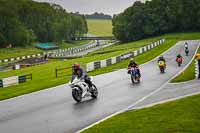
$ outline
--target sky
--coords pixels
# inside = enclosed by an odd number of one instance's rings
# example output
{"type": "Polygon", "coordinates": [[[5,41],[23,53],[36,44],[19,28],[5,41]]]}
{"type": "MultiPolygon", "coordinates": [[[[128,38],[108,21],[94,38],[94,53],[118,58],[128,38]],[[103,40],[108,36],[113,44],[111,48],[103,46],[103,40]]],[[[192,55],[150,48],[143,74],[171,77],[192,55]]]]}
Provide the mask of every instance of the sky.
{"type": "Polygon", "coordinates": [[[124,9],[125,9],[131,6],[136,0],[36,0],[34,1],[45,2],[55,3],[60,5],[64,8],[69,12],[80,12],[82,14],[91,14],[95,12],[100,12],[111,15],[120,13],[124,11],[124,9]]]}

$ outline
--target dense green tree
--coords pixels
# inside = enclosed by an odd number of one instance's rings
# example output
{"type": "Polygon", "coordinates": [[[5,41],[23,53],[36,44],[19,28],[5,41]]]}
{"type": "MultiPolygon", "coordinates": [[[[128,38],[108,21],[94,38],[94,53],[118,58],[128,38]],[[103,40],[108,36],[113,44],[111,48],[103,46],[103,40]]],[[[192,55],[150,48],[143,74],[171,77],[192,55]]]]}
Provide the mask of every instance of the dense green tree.
{"type": "Polygon", "coordinates": [[[122,13],[114,17],[113,22],[113,33],[116,37],[117,38],[123,41],[129,41],[136,40],[152,36],[159,35],[165,33],[177,32],[181,32],[200,31],[200,4],[199,0],[153,0],[151,1],[147,1],[144,3],[138,2],[140,1],[135,2],[132,6],[128,8],[122,13]]]}
{"type": "Polygon", "coordinates": [[[81,36],[83,34],[87,32],[87,24],[85,18],[82,16],[78,16],[71,14],[67,13],[61,6],[54,4],[45,3],[41,3],[35,2],[31,0],[18,0],[16,3],[16,0],[0,0],[0,28],[1,38],[4,38],[4,41],[0,41],[1,46],[11,43],[13,46],[17,46],[30,45],[32,41],[37,40],[41,42],[47,42],[67,40],[67,41],[77,36],[81,36]]]}

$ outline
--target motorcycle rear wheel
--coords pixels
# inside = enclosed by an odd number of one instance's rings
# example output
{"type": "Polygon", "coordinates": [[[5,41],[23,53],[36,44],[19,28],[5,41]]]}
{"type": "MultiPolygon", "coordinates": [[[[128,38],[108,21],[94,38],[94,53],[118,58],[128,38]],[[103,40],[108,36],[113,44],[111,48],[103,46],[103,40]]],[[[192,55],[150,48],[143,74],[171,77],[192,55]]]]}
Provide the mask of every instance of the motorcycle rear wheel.
{"type": "Polygon", "coordinates": [[[160,71],[161,73],[165,73],[165,68],[164,67],[160,67],[160,71]]]}
{"type": "Polygon", "coordinates": [[[133,76],[131,76],[131,80],[133,84],[138,83],[140,83],[140,79],[135,79],[135,77],[133,76]]]}

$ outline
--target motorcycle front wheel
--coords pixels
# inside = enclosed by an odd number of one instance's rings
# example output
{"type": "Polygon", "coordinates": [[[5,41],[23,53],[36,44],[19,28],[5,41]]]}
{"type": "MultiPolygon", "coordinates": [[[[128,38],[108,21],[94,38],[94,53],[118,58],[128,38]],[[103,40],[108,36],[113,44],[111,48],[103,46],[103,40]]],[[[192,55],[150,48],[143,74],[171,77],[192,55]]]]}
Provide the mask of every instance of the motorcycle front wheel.
{"type": "Polygon", "coordinates": [[[72,95],[73,99],[77,102],[81,102],[82,100],[82,92],[78,89],[72,89],[72,95]]]}
{"type": "Polygon", "coordinates": [[[138,78],[133,77],[135,76],[131,76],[131,80],[133,84],[138,83],[140,83],[140,79],[138,78]]]}
{"type": "Polygon", "coordinates": [[[135,79],[134,78],[136,77],[132,76],[131,75],[131,80],[133,84],[135,83],[135,79]]]}
{"type": "Polygon", "coordinates": [[[98,89],[97,88],[93,83],[92,88],[91,97],[93,98],[97,98],[98,96],[98,89]]]}

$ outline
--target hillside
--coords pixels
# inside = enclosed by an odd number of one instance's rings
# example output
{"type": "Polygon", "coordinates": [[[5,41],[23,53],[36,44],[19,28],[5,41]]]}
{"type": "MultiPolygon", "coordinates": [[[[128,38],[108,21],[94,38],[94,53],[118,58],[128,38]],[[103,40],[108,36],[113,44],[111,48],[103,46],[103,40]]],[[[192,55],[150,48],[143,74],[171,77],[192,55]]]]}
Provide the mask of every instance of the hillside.
{"type": "Polygon", "coordinates": [[[95,35],[96,36],[113,36],[112,33],[112,22],[111,20],[107,20],[91,19],[87,19],[88,28],[88,32],[91,34],[95,35]]]}

